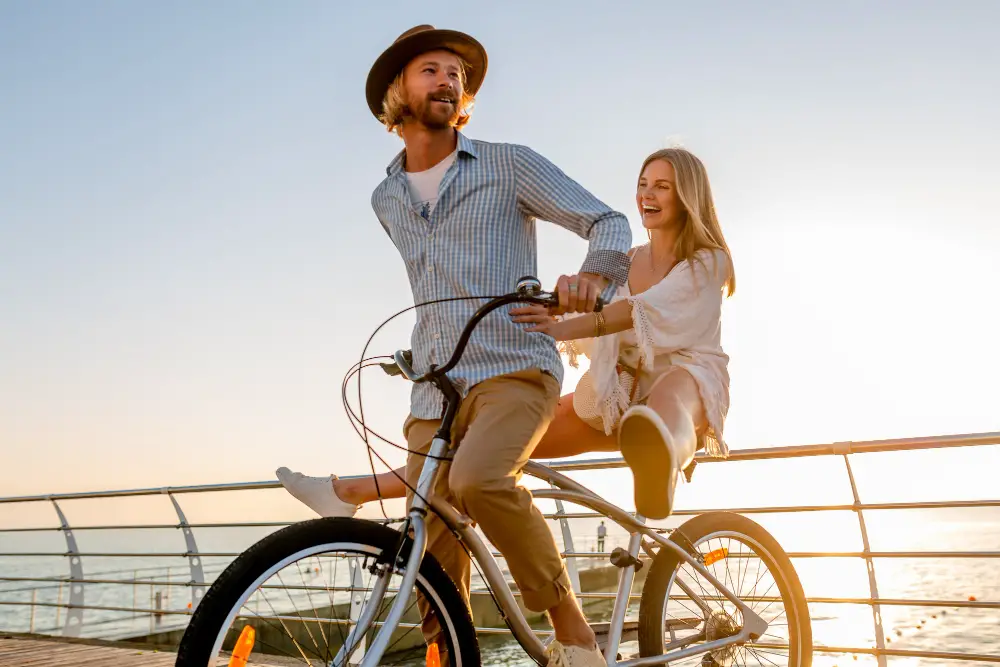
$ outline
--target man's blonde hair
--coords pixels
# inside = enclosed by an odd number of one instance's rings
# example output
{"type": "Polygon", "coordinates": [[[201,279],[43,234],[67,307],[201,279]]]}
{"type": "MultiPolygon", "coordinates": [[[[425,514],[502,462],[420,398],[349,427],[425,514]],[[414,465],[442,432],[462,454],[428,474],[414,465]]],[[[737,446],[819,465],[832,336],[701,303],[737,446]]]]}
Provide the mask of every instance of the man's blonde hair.
{"type": "MultiPolygon", "coordinates": [[[[383,113],[379,118],[389,132],[393,132],[402,137],[402,124],[408,113],[405,88],[403,81],[403,72],[400,72],[390,85],[383,99],[382,106],[383,113]]],[[[474,96],[466,92],[466,72],[469,67],[468,63],[456,54],[460,63],[459,75],[462,86],[462,93],[459,102],[460,115],[454,124],[455,129],[461,130],[469,121],[475,100],[474,96]]]]}
{"type": "Polygon", "coordinates": [[[649,164],[658,159],[672,164],[675,174],[677,195],[686,213],[686,219],[673,251],[678,261],[694,261],[696,251],[703,249],[722,250],[729,262],[729,278],[724,286],[729,297],[735,293],[735,274],[732,263],[732,257],[718,221],[706,168],[699,158],[683,148],[668,148],[653,153],[645,160],[640,171],[640,178],[649,164]]]}

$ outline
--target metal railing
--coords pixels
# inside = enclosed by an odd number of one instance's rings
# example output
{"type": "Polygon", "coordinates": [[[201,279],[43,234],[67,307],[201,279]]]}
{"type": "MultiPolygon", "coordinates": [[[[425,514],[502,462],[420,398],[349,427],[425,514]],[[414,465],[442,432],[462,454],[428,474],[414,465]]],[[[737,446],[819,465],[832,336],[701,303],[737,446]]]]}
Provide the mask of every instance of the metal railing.
{"type": "MultiPolygon", "coordinates": [[[[0,551],[0,559],[62,557],[67,559],[68,577],[0,576],[0,583],[45,584],[0,590],[0,595],[31,592],[31,600],[0,600],[0,607],[25,607],[30,611],[30,631],[35,632],[35,608],[56,608],[56,627],[50,630],[68,636],[79,636],[87,610],[149,615],[152,629],[152,617],[191,615],[210,583],[206,578],[205,558],[233,559],[239,553],[200,551],[193,531],[197,529],[236,528],[280,528],[292,522],[188,523],[177,496],[198,493],[257,490],[281,488],[277,482],[266,481],[0,498],[0,506],[21,503],[52,503],[60,525],[0,528],[0,534],[62,532],[67,551],[0,551]],[[70,526],[60,506],[62,501],[165,495],[171,502],[178,519],[176,523],[70,526]],[[95,530],[131,531],[173,529],[182,531],[186,550],[140,552],[80,551],[74,533],[95,530]],[[145,586],[190,589],[188,609],[166,609],[151,602],[148,608],[139,607],[134,596],[132,606],[86,604],[84,593],[86,584],[145,586]],[[172,576],[152,575],[139,580],[137,569],[122,570],[84,575],[84,559],[99,558],[186,558],[188,576],[176,581],[172,576]],[[59,586],[57,602],[39,602],[37,592],[59,586]],[[68,599],[63,601],[63,587],[68,588],[68,599]],[[131,580],[122,575],[132,571],[131,580]]],[[[960,509],[1000,507],[1000,499],[877,503],[862,503],[851,463],[851,456],[866,453],[1000,445],[1000,432],[739,450],[735,450],[725,461],[700,457],[697,463],[732,464],[742,461],[812,457],[840,457],[843,461],[854,502],[845,504],[729,508],[725,510],[742,514],[773,514],[845,511],[856,512],[863,550],[859,551],[792,551],[787,555],[796,559],[819,558],[864,559],[869,590],[868,597],[807,597],[808,603],[870,605],[876,646],[814,646],[815,652],[874,655],[880,667],[886,666],[886,656],[1000,663],[1000,655],[979,654],[968,651],[930,651],[888,648],[882,618],[882,606],[901,606],[1000,610],[1000,600],[884,598],[879,593],[875,561],[881,559],[911,558],[964,559],[999,559],[1000,551],[872,551],[864,512],[877,510],[960,509]]],[[[544,516],[560,522],[567,561],[577,593],[582,599],[613,599],[614,593],[588,593],[580,590],[574,560],[610,556],[608,552],[575,551],[569,520],[597,517],[592,513],[568,513],[558,504],[556,512],[544,516]]],[[[559,472],[605,470],[625,467],[622,458],[546,463],[559,472]]],[[[708,510],[676,510],[675,516],[698,515],[708,510]]],[[[477,627],[484,634],[507,633],[505,629],[477,627]]],[[[489,591],[479,590],[472,595],[489,595],[489,591]]]]}

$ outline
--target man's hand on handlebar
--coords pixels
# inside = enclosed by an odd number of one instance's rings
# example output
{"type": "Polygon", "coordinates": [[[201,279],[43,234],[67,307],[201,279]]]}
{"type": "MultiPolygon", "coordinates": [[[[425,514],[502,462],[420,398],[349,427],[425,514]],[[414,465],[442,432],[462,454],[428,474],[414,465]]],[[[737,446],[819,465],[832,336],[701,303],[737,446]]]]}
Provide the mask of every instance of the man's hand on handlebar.
{"type": "MultiPolygon", "coordinates": [[[[524,276],[518,282],[515,292],[492,298],[475,312],[462,331],[451,358],[441,367],[432,365],[429,371],[419,375],[414,372],[412,366],[412,353],[408,351],[397,351],[392,364],[386,363],[380,364],[385,372],[391,375],[401,373],[414,382],[448,380],[445,376],[458,363],[475,327],[491,312],[505,305],[517,303],[529,303],[529,307],[511,309],[510,313],[515,316],[515,321],[532,324],[530,331],[545,331],[559,339],[555,332],[548,332],[547,327],[567,323],[555,321],[554,315],[572,312],[587,313],[602,309],[604,304],[599,295],[606,285],[606,279],[595,274],[583,273],[574,276],[562,276],[559,280],[558,291],[551,294],[542,293],[538,279],[532,276],[524,276]]],[[[579,335],[569,331],[573,338],[586,337],[590,332],[584,332],[579,335]]]]}
{"type": "Polygon", "coordinates": [[[550,309],[550,315],[558,315],[575,312],[585,313],[594,311],[599,297],[608,284],[608,280],[602,276],[591,273],[581,273],[569,276],[563,275],[558,279],[555,291],[559,300],[559,305],[550,309]]]}

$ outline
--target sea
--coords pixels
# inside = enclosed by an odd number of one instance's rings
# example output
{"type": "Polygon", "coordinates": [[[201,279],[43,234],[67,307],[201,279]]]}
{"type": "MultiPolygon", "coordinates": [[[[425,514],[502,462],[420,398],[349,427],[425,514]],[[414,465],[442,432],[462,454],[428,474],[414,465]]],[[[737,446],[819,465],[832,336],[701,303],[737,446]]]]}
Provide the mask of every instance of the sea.
{"type": "MultiPolygon", "coordinates": [[[[1000,656],[1000,609],[882,605],[881,614],[887,648],[973,653],[1000,656]]],[[[879,558],[874,561],[878,591],[882,598],[957,601],[963,600],[1000,601],[1000,560],[993,558],[879,558]]],[[[185,558],[114,557],[90,556],[83,563],[86,578],[121,580],[122,584],[85,584],[85,599],[87,606],[184,611],[190,601],[190,588],[165,584],[189,580],[189,565],[185,558]],[[129,584],[130,580],[159,583],[129,584]]],[[[961,519],[934,511],[913,511],[905,526],[899,526],[893,550],[948,551],[987,551],[1000,554],[1000,518],[993,512],[967,510],[961,519]]],[[[21,602],[25,605],[0,604],[0,631],[60,634],[66,610],[40,605],[68,601],[70,587],[58,583],[5,581],[0,582],[0,602],[21,602]]],[[[864,561],[857,558],[815,558],[795,558],[795,567],[808,597],[869,597],[869,585],[864,561]]],[[[869,605],[811,603],[810,612],[816,646],[875,646],[872,609],[869,605]]],[[[183,624],[185,616],[154,617],[144,612],[86,610],[81,635],[102,638],[124,638],[183,624]]],[[[182,537],[152,530],[133,531],[125,545],[121,536],[87,535],[80,546],[94,552],[184,552],[182,537]]],[[[66,557],[22,557],[0,556],[0,577],[63,577],[67,572],[66,557]]],[[[197,531],[202,551],[238,552],[269,531],[231,528],[197,531]]],[[[484,650],[484,665],[534,665],[513,640],[490,640],[484,650]]],[[[813,662],[818,666],[875,664],[871,656],[816,652],[813,662]]],[[[40,545],[37,537],[24,539],[25,534],[6,534],[0,549],[6,553],[40,545]]],[[[209,581],[226,567],[231,558],[206,556],[201,562],[209,581]]],[[[781,516],[759,521],[775,534],[795,530],[794,521],[781,516]]],[[[596,549],[596,537],[579,535],[572,545],[577,552],[596,549]]],[[[624,546],[626,535],[612,528],[605,547],[624,546]]],[[[890,664],[936,664],[930,659],[889,657],[890,664]]],[[[603,559],[580,559],[579,567],[603,565],[603,559]]],[[[881,521],[868,519],[870,532],[881,521]]]]}
{"type": "MultiPolygon", "coordinates": [[[[873,552],[959,552],[963,557],[878,557],[873,560],[879,596],[886,599],[952,602],[941,606],[881,605],[881,619],[887,649],[993,655],[992,661],[965,661],[951,664],[994,664],[1000,661],[1000,507],[964,507],[940,509],[866,510],[863,515],[873,552]],[[958,607],[962,601],[992,603],[993,608],[958,607]]],[[[114,583],[84,584],[85,605],[112,609],[84,611],[81,636],[122,639],[184,626],[192,588],[167,585],[191,579],[184,537],[176,527],[153,529],[75,529],[84,576],[114,583]],[[181,613],[151,616],[149,608],[181,613]]],[[[61,531],[0,531],[0,632],[30,632],[59,635],[66,622],[66,610],[57,606],[70,600],[70,586],[57,581],[69,574],[66,540],[61,531]],[[17,578],[49,579],[41,582],[21,581],[17,578]]],[[[821,557],[817,553],[862,551],[858,512],[847,510],[746,514],[776,537],[787,552],[811,554],[792,559],[808,598],[870,598],[871,594],[865,560],[857,557],[821,557]]],[[[869,604],[815,603],[809,605],[815,648],[813,664],[822,667],[877,664],[871,655],[827,651],[824,647],[875,647],[874,612],[869,604]]],[[[192,523],[308,518],[281,490],[219,494],[190,494],[180,498],[192,523]]],[[[72,501],[64,504],[73,526],[96,525],[177,524],[171,505],[162,496],[114,501],[72,501]]],[[[280,526],[211,527],[193,529],[206,579],[213,580],[237,554],[280,526]]],[[[682,485],[677,494],[704,509],[715,486],[721,507],[738,507],[729,488],[699,468],[691,485],[682,485]]],[[[483,641],[483,664],[509,667],[534,664],[511,638],[493,637],[483,641]]],[[[564,545],[559,523],[550,521],[557,546],[577,552],[596,552],[598,519],[578,518],[571,520],[573,545],[564,545]]],[[[27,504],[0,505],[0,528],[53,525],[51,507],[29,509],[27,504]]],[[[796,484],[818,487],[831,469],[827,461],[812,478],[784,481],[775,465],[765,467],[780,474],[755,493],[759,506],[773,506],[767,491],[796,484]]],[[[627,543],[626,531],[609,523],[605,551],[627,543]]],[[[943,661],[925,658],[888,656],[889,665],[936,665],[943,661]]],[[[969,491],[970,498],[988,497],[995,473],[978,471],[988,481],[969,491]]],[[[608,561],[597,556],[575,560],[579,568],[606,566],[608,561]]],[[[927,483],[901,493],[910,498],[929,495],[927,483]]],[[[887,487],[885,472],[872,473],[872,488],[887,487]]],[[[671,529],[691,517],[677,515],[658,525],[671,529]]],[[[837,493],[843,494],[843,467],[836,478],[837,493]]],[[[952,498],[960,494],[957,486],[941,491],[952,498]]],[[[555,510],[549,501],[538,501],[546,512],[555,510]]],[[[598,472],[594,479],[607,479],[612,473],[598,472]]],[[[473,588],[483,584],[474,576],[473,588]]]]}

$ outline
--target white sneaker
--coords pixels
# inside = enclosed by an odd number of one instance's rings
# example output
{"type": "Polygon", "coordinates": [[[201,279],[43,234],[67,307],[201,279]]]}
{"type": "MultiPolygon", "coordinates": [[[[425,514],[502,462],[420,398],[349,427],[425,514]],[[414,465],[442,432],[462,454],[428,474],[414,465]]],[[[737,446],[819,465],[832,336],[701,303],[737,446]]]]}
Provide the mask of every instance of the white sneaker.
{"type": "Polygon", "coordinates": [[[597,648],[588,649],[576,646],[566,646],[554,639],[546,649],[545,654],[548,659],[545,667],[607,667],[606,660],[597,648]]]}
{"type": "Polygon", "coordinates": [[[338,478],[334,475],[323,477],[310,477],[298,472],[292,472],[286,467],[280,467],[275,473],[279,481],[290,494],[322,517],[353,517],[361,507],[342,500],[336,493],[333,486],[333,481],[338,478]]]}
{"type": "Polygon", "coordinates": [[[690,443],[686,446],[676,443],[659,415],[647,406],[637,405],[628,409],[622,417],[618,434],[619,444],[623,457],[631,469],[634,479],[636,511],[649,519],[663,519],[671,514],[678,474],[690,464],[695,452],[695,443],[690,443]]]}

